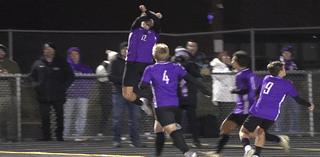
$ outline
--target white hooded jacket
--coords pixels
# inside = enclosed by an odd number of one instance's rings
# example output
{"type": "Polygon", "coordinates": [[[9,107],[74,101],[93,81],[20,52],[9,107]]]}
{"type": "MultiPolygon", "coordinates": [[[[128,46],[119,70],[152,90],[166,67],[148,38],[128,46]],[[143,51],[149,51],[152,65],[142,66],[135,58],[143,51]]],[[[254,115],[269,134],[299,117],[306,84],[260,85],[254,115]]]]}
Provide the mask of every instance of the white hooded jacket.
{"type": "Polygon", "coordinates": [[[235,73],[233,73],[237,71],[230,71],[230,70],[227,65],[222,62],[217,58],[214,58],[210,63],[210,64],[212,67],[212,72],[213,74],[211,75],[213,83],[212,84],[212,100],[214,104],[218,104],[214,102],[235,102],[236,100],[236,94],[232,94],[231,95],[230,90],[235,87],[235,73]],[[229,75],[224,74],[220,75],[216,73],[232,73],[229,75]]]}

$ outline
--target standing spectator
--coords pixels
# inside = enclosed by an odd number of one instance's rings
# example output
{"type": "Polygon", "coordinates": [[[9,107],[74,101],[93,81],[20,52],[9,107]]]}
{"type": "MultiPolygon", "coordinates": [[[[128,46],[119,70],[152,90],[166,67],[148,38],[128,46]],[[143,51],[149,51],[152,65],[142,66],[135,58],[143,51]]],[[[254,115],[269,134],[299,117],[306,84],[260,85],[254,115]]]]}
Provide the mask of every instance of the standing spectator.
{"type": "MultiPolygon", "coordinates": [[[[85,131],[87,111],[89,99],[89,92],[93,84],[93,80],[89,78],[77,78],[70,86],[67,91],[67,100],[64,106],[64,137],[70,137],[71,126],[72,118],[72,114],[77,110],[77,114],[75,124],[76,134],[75,132],[76,137],[75,141],[80,141],[79,137],[83,135],[85,131]]],[[[76,74],[90,74],[94,72],[90,69],[88,65],[82,63],[81,60],[82,53],[78,47],[71,47],[67,52],[68,58],[67,56],[67,61],[70,65],[75,75],[76,74]]]]}
{"type": "Polygon", "coordinates": [[[126,60],[126,64],[123,79],[123,97],[128,100],[140,106],[148,115],[152,115],[152,110],[147,103],[147,99],[142,97],[141,92],[142,91],[137,88],[142,76],[144,71],[147,66],[153,64],[152,49],[157,42],[158,37],[159,39],[161,26],[160,25],[160,20],[162,17],[161,13],[157,13],[155,14],[146,9],[144,5],[139,6],[142,12],[142,16],[138,17],[134,22],[131,27],[131,32],[129,36],[128,47],[128,52],[126,60]]]}
{"type": "Polygon", "coordinates": [[[112,127],[113,135],[113,147],[121,147],[121,136],[123,132],[123,117],[126,111],[126,108],[128,108],[128,113],[129,117],[128,122],[130,138],[131,143],[130,144],[131,147],[141,147],[146,146],[140,143],[139,132],[139,119],[140,107],[134,104],[126,99],[122,96],[122,83],[121,79],[123,75],[125,66],[125,61],[127,50],[127,42],[120,43],[120,54],[115,60],[111,61],[110,68],[110,72],[108,76],[109,80],[113,82],[112,89],[112,95],[113,117],[113,123],[112,127]]]}
{"type": "MultiPolygon", "coordinates": [[[[249,111],[250,115],[246,119],[241,128],[239,132],[239,136],[242,144],[245,151],[245,156],[250,156],[259,157],[261,151],[264,146],[267,134],[265,133],[273,124],[277,119],[279,115],[281,106],[284,99],[287,94],[293,97],[295,101],[311,110],[314,110],[314,105],[306,101],[299,96],[293,84],[289,81],[282,78],[286,75],[286,71],[284,67],[284,63],[279,61],[275,61],[268,64],[267,68],[271,75],[268,75],[264,77],[260,92],[259,98],[252,106],[249,111]],[[255,138],[255,150],[250,146],[250,142],[249,138],[253,137],[255,138]]],[[[289,152],[289,145],[285,148],[287,153],[289,152]]]]}
{"type": "MultiPolygon", "coordinates": [[[[288,112],[290,116],[290,120],[289,124],[290,124],[289,132],[293,134],[299,132],[299,115],[300,105],[298,105],[296,101],[289,95],[287,95],[285,100],[281,108],[280,109],[280,114],[276,122],[275,123],[275,131],[278,132],[283,132],[284,130],[284,118],[286,117],[286,113],[288,112]]],[[[290,46],[286,46],[288,47],[284,47],[281,51],[283,56],[280,56],[280,61],[285,63],[284,67],[286,71],[294,71],[298,70],[298,67],[292,57],[293,48],[290,46]]],[[[290,79],[291,81],[295,80],[294,76],[296,75],[293,74],[288,74],[285,79],[290,79]]]]}
{"type": "Polygon", "coordinates": [[[178,79],[182,78],[189,82],[193,83],[197,87],[208,97],[212,94],[198,81],[190,75],[180,66],[176,64],[172,63],[166,62],[169,57],[169,47],[165,44],[161,43],[155,45],[153,49],[153,55],[156,61],[156,64],[148,66],[144,72],[141,81],[139,85],[140,88],[147,88],[151,84],[153,90],[152,91],[154,95],[153,100],[154,110],[155,108],[156,119],[154,127],[154,131],[156,132],[156,150],[155,155],[160,156],[165,142],[164,131],[166,131],[172,138],[177,148],[183,153],[185,157],[195,157],[198,155],[194,152],[190,151],[181,133],[181,126],[175,122],[178,117],[177,113],[179,110],[178,106],[179,102],[177,95],[178,79]]]}
{"type": "Polygon", "coordinates": [[[219,113],[219,122],[222,123],[222,122],[227,115],[234,109],[236,100],[236,95],[230,93],[230,89],[234,88],[235,86],[235,77],[232,73],[236,70],[232,69],[231,60],[229,54],[229,52],[225,51],[223,51],[218,54],[217,58],[214,58],[210,63],[210,64],[212,68],[212,73],[215,73],[211,75],[212,79],[212,101],[217,107],[218,105],[219,113]],[[220,74],[222,75],[218,74],[217,73],[222,73],[220,74]]]}
{"type": "Polygon", "coordinates": [[[45,43],[43,46],[43,56],[38,60],[33,63],[29,77],[37,95],[37,100],[39,103],[40,113],[42,122],[42,126],[43,136],[41,140],[46,141],[51,141],[50,126],[50,114],[51,107],[52,105],[56,113],[56,120],[57,126],[56,133],[57,141],[63,141],[63,105],[66,101],[66,91],[72,83],[74,79],[74,74],[68,62],[64,60],[57,54],[55,50],[55,46],[51,43],[45,43]]]}
{"type": "MultiPolygon", "coordinates": [[[[178,113],[177,111],[178,118],[175,120],[180,124],[182,124],[182,111],[185,110],[187,114],[188,124],[189,122],[189,127],[191,131],[193,140],[193,147],[201,147],[202,145],[199,139],[200,133],[198,118],[196,113],[198,96],[197,98],[198,89],[194,84],[186,82],[183,78],[179,83],[178,93],[179,99],[179,107],[180,109],[178,113]]],[[[195,78],[201,78],[199,67],[193,60],[190,60],[190,57],[186,49],[179,47],[178,46],[175,50],[175,55],[173,58],[174,62],[176,62],[180,64],[188,73],[189,74],[195,78]]]]}
{"type": "MultiPolygon", "coordinates": [[[[17,129],[16,106],[15,108],[16,102],[16,97],[14,92],[15,82],[14,78],[4,77],[0,77],[0,138],[5,137],[5,135],[7,140],[14,140],[14,142],[17,138],[16,136],[17,134],[17,129]]],[[[20,73],[20,70],[17,63],[7,57],[7,53],[8,53],[7,49],[4,45],[0,44],[0,76],[3,75],[7,75],[20,73]]]]}
{"type": "Polygon", "coordinates": [[[20,70],[17,63],[16,62],[12,60],[7,57],[7,49],[4,45],[0,44],[0,74],[13,74],[20,73],[20,70]]]}
{"type": "Polygon", "coordinates": [[[101,106],[101,118],[99,122],[99,131],[97,135],[98,137],[102,137],[105,130],[106,125],[107,127],[108,117],[110,116],[112,104],[112,95],[111,89],[112,87],[112,82],[110,82],[107,76],[108,76],[110,72],[110,68],[109,68],[111,61],[116,59],[118,53],[110,50],[106,50],[106,53],[108,57],[108,59],[102,62],[96,69],[96,74],[99,75],[104,75],[107,77],[98,77],[99,89],[99,93],[100,97],[99,102],[101,106]]]}
{"type": "Polygon", "coordinates": [[[198,47],[198,43],[195,41],[191,39],[187,41],[186,46],[187,51],[190,53],[191,59],[192,60],[200,67],[200,72],[202,76],[209,75],[210,75],[209,61],[207,59],[205,54],[201,52],[199,52],[198,47]]]}

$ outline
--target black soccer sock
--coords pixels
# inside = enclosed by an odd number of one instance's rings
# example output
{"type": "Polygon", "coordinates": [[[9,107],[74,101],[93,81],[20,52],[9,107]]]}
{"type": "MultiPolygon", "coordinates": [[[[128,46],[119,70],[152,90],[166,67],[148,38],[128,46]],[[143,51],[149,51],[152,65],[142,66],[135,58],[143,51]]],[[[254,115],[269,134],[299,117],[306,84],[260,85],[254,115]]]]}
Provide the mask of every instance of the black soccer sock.
{"type": "Polygon", "coordinates": [[[155,142],[156,150],[156,156],[160,156],[161,153],[165,142],[165,137],[163,132],[159,132],[157,133],[156,134],[156,142],[155,140],[156,144],[155,142]]]}
{"type": "Polygon", "coordinates": [[[261,152],[262,148],[263,147],[255,146],[255,153],[252,155],[256,155],[259,156],[261,152]]]}
{"type": "Polygon", "coordinates": [[[242,140],[243,148],[246,149],[244,148],[248,145],[250,145],[250,140],[247,138],[243,138],[242,140]]]}
{"type": "Polygon", "coordinates": [[[133,103],[139,106],[142,106],[143,103],[142,102],[137,96],[136,99],[131,103],[133,103]]]}
{"type": "Polygon", "coordinates": [[[174,131],[169,135],[172,137],[172,138],[176,147],[181,151],[184,153],[190,150],[189,149],[189,148],[186,143],[181,133],[181,130],[176,130],[174,131]]]}
{"type": "Polygon", "coordinates": [[[273,134],[271,134],[267,132],[265,132],[265,139],[266,141],[270,141],[279,143],[280,142],[280,138],[277,136],[273,134]]]}
{"type": "Polygon", "coordinates": [[[227,134],[222,134],[220,139],[218,143],[218,147],[216,152],[219,153],[220,153],[224,145],[228,142],[229,138],[229,135],[227,134]]]}

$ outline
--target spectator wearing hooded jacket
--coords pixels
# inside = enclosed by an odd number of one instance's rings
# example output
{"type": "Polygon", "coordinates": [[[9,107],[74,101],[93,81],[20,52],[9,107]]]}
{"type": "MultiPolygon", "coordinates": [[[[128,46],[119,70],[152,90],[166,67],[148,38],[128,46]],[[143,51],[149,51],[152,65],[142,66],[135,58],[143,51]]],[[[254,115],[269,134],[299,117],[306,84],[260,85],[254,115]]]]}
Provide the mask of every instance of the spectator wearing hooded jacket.
{"type": "MultiPolygon", "coordinates": [[[[290,127],[289,131],[291,134],[295,134],[299,132],[299,117],[300,105],[289,95],[287,95],[283,104],[280,109],[280,113],[278,118],[276,122],[275,123],[275,131],[278,132],[284,132],[284,118],[286,117],[286,113],[288,113],[290,117],[290,127]]],[[[282,55],[280,57],[280,61],[285,63],[284,67],[286,71],[295,71],[300,69],[301,71],[301,68],[297,62],[293,60],[292,54],[293,52],[293,47],[291,46],[285,46],[281,51],[282,55]]],[[[293,74],[287,74],[285,79],[288,79],[294,83],[297,86],[298,81],[295,81],[296,76],[293,74]]]]}
{"type": "Polygon", "coordinates": [[[64,60],[57,54],[55,50],[55,46],[51,43],[45,43],[43,46],[43,55],[40,59],[35,61],[32,66],[31,71],[29,78],[36,92],[37,96],[37,100],[39,104],[40,113],[42,121],[42,126],[43,136],[40,140],[47,141],[51,141],[50,124],[50,114],[51,108],[52,105],[56,113],[56,118],[57,126],[56,133],[57,141],[64,141],[63,136],[63,105],[66,101],[66,91],[72,83],[74,79],[74,74],[68,62],[64,60]]]}
{"type": "Polygon", "coordinates": [[[235,86],[235,74],[230,74],[237,71],[232,69],[231,60],[229,54],[229,52],[225,51],[223,51],[218,54],[216,58],[214,58],[210,63],[211,68],[212,66],[212,72],[213,74],[211,75],[212,79],[212,101],[217,107],[218,105],[219,113],[219,119],[220,123],[231,113],[235,106],[236,99],[236,95],[230,93],[230,89],[233,89],[235,86]]]}
{"type": "MultiPolygon", "coordinates": [[[[67,100],[64,107],[65,118],[64,121],[64,137],[70,137],[71,126],[72,118],[72,114],[75,110],[77,111],[75,125],[75,130],[76,140],[82,140],[78,138],[83,135],[85,131],[87,111],[89,99],[89,92],[93,84],[93,79],[87,78],[79,77],[75,79],[75,80],[67,90],[67,100]]],[[[78,47],[71,47],[67,52],[68,55],[67,60],[71,67],[74,73],[79,75],[84,74],[90,74],[94,72],[90,69],[88,65],[82,63],[81,60],[82,53],[78,47]]]]}

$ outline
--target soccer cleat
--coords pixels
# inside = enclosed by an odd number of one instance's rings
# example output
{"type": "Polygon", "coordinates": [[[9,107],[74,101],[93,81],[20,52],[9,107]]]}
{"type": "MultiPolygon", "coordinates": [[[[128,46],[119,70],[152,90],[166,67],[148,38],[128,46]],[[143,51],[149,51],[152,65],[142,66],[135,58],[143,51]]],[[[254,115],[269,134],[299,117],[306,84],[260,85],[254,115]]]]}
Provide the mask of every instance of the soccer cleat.
{"type": "Polygon", "coordinates": [[[252,157],[260,157],[257,155],[252,155],[252,157]]]}
{"type": "Polygon", "coordinates": [[[142,97],[142,98],[139,99],[142,101],[142,105],[141,108],[147,115],[152,116],[153,114],[153,112],[151,106],[148,105],[148,100],[147,99],[142,97]]]}
{"type": "Polygon", "coordinates": [[[290,145],[289,147],[290,138],[286,135],[279,135],[280,140],[279,144],[284,148],[286,153],[289,153],[290,151],[290,145]]]}
{"type": "Polygon", "coordinates": [[[199,140],[195,141],[194,141],[192,145],[193,148],[201,148],[203,146],[200,142],[199,140]]]}
{"type": "Polygon", "coordinates": [[[253,149],[248,150],[250,151],[246,151],[243,157],[250,157],[254,154],[255,150],[253,149]]]}
{"type": "Polygon", "coordinates": [[[184,157],[197,157],[197,156],[196,152],[190,151],[188,151],[184,153],[184,157]]]}

